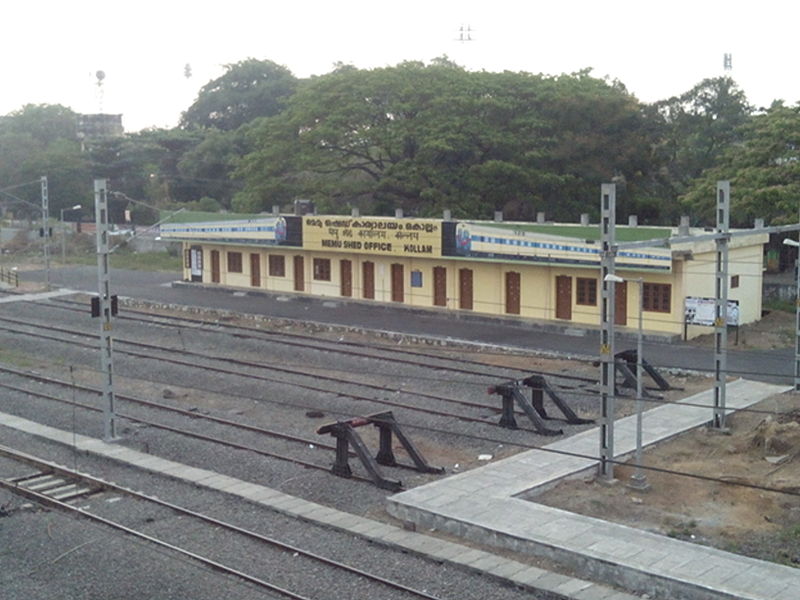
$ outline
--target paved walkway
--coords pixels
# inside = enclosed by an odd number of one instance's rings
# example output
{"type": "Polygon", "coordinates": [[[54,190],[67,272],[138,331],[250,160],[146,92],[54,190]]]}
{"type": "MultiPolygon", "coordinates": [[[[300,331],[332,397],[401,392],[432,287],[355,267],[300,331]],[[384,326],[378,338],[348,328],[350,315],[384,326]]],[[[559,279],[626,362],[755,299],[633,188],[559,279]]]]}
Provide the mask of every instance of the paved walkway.
{"type": "MultiPolygon", "coordinates": [[[[480,468],[398,494],[388,499],[388,511],[402,520],[414,522],[420,529],[433,528],[465,538],[517,551],[553,557],[602,579],[641,593],[657,594],[669,598],[773,600],[797,600],[800,594],[800,570],[749,558],[545,506],[518,498],[520,494],[595,467],[597,461],[548,452],[552,450],[591,456],[598,456],[599,432],[594,429],[559,441],[540,450],[531,450],[480,468]]],[[[646,412],[643,419],[643,444],[651,444],[710,421],[712,413],[713,390],[684,399],[685,403],[704,404],[702,408],[668,404],[646,412]]],[[[727,386],[727,406],[741,409],[789,388],[739,379],[727,386]]],[[[635,414],[615,423],[615,448],[619,457],[635,450],[635,414]]]]}
{"type": "Polygon", "coordinates": [[[375,542],[440,561],[450,563],[500,579],[533,592],[544,591],[548,600],[636,600],[640,597],[616,590],[608,586],[551,572],[491,553],[362,517],[304,500],[258,484],[237,479],[204,469],[161,458],[97,439],[54,428],[9,414],[0,412],[0,425],[71,447],[83,452],[103,457],[135,467],[238,497],[244,500],[287,515],[370,539],[375,542]]]}

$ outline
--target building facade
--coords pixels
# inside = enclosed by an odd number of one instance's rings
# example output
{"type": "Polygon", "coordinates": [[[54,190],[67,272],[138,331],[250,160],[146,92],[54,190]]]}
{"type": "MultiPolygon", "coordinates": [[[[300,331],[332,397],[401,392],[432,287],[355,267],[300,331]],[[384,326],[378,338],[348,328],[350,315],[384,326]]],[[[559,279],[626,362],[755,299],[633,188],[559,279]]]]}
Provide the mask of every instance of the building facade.
{"type": "MultiPolygon", "coordinates": [[[[313,216],[279,216],[253,220],[161,225],[161,238],[184,244],[184,280],[206,284],[428,308],[433,310],[462,311],[593,326],[600,322],[600,246],[597,228],[566,226],[402,218],[313,216]]],[[[644,330],[695,336],[710,332],[706,318],[714,297],[716,253],[713,240],[619,252],[616,258],[617,274],[629,281],[615,284],[615,321],[618,326],[637,327],[639,304],[639,277],[643,280],[643,322],[644,330]]],[[[729,282],[730,316],[734,324],[745,324],[761,318],[762,255],[767,234],[754,234],[730,239],[729,282]]],[[[632,228],[640,240],[670,237],[672,230],[632,228]]]]}

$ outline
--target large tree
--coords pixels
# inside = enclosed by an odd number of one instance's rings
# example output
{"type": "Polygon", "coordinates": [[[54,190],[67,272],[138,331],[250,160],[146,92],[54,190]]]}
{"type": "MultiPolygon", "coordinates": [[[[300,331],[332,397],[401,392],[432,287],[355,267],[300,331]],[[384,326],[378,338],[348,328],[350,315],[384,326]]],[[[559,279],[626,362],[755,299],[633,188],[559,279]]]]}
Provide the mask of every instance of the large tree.
{"type": "Polygon", "coordinates": [[[753,110],[744,93],[730,77],[717,77],[703,80],[687,92],[655,104],[653,117],[661,120],[658,151],[676,195],[683,193],[694,179],[700,176],[704,170],[711,168],[729,147],[740,140],[740,127],[748,121],[753,110]]]}
{"type": "Polygon", "coordinates": [[[81,150],[81,145],[76,132],[76,115],[69,108],[58,105],[26,105],[22,109],[13,112],[0,120],[0,188],[7,188],[23,184],[6,194],[0,194],[0,201],[4,206],[13,208],[16,213],[38,217],[38,207],[41,201],[41,194],[38,182],[41,176],[48,176],[48,195],[51,214],[56,214],[61,209],[77,204],[87,204],[91,199],[91,179],[88,160],[81,150]]]}
{"type": "Polygon", "coordinates": [[[426,65],[414,61],[371,71],[342,68],[306,83],[289,101],[284,112],[259,122],[250,133],[254,150],[242,160],[238,173],[245,178],[246,188],[237,198],[239,208],[258,209],[299,196],[316,198],[325,209],[340,211],[353,204],[384,212],[397,205],[417,214],[431,214],[447,206],[467,216],[487,216],[500,208],[522,219],[543,208],[559,218],[575,218],[587,200],[595,198],[597,184],[616,175],[633,182],[649,169],[649,146],[640,105],[621,86],[591,77],[587,72],[552,78],[522,73],[470,73],[443,58],[426,65]]]}
{"type": "Polygon", "coordinates": [[[220,77],[207,83],[200,91],[196,100],[182,116],[181,125],[188,128],[195,127],[213,127],[224,130],[233,130],[259,117],[275,115],[282,110],[285,102],[294,92],[298,81],[287,68],[268,60],[259,60],[251,58],[234,64],[226,65],[226,72],[220,77]]]}
{"type": "Polygon", "coordinates": [[[800,211],[800,104],[790,107],[777,103],[763,113],[755,116],[736,133],[742,137],[740,142],[727,148],[718,165],[705,171],[702,177],[697,179],[682,199],[685,207],[709,224],[714,222],[715,186],[718,180],[731,181],[732,225],[751,227],[755,218],[765,218],[768,222],[779,223],[797,222],[800,211]]]}

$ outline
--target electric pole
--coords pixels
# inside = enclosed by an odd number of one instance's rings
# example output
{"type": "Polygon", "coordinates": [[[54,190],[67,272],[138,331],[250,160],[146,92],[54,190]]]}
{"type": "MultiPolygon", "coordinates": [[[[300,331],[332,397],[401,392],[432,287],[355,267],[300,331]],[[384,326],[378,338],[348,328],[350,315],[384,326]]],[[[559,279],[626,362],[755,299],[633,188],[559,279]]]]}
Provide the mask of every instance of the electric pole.
{"type": "Polygon", "coordinates": [[[100,335],[101,355],[101,369],[103,377],[104,423],[104,440],[113,441],[116,437],[115,393],[113,383],[112,326],[112,300],[110,292],[108,228],[108,212],[106,183],[105,179],[94,180],[95,200],[95,211],[98,267],[99,314],[101,321],[100,335]]]}

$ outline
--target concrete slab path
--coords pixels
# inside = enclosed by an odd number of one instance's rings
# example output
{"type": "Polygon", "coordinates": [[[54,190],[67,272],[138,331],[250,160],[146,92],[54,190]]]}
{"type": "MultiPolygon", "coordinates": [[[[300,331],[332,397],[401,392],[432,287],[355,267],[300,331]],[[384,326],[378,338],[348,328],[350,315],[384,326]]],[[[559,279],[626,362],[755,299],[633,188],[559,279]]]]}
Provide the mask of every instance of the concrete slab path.
{"type": "MultiPolygon", "coordinates": [[[[612,582],[632,591],[670,598],[772,600],[796,600],[800,595],[800,570],[737,555],[546,506],[518,498],[521,494],[596,467],[598,454],[599,432],[593,429],[549,445],[539,450],[531,450],[480,468],[395,495],[388,499],[388,511],[398,518],[415,523],[419,529],[432,528],[472,540],[516,551],[548,556],[567,563],[590,577],[612,582]]],[[[647,446],[711,421],[713,389],[678,402],[645,412],[643,420],[643,443],[647,446]]],[[[743,408],[789,388],[741,379],[727,385],[727,407],[743,408]]],[[[615,422],[615,446],[618,456],[629,454],[635,449],[635,415],[615,422]]]]}

